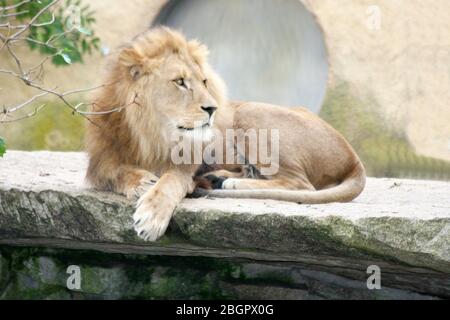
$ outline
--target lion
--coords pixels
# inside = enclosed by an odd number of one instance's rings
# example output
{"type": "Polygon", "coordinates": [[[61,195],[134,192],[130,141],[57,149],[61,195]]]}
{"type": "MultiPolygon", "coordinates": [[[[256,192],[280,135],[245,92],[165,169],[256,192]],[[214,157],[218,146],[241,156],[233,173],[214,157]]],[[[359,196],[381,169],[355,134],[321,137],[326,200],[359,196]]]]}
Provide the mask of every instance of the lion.
{"type": "Polygon", "coordinates": [[[217,197],[269,199],[308,204],[352,201],[363,191],[365,184],[365,171],[362,163],[350,145],[343,136],[313,113],[304,108],[288,108],[263,103],[227,101],[225,84],[207,62],[208,48],[196,40],[188,40],[180,33],[166,27],[157,27],[139,35],[113,55],[104,86],[99,91],[92,104],[90,120],[87,129],[86,150],[90,159],[86,178],[95,188],[119,193],[137,201],[134,218],[134,228],[139,236],[148,241],[155,241],[165,233],[176,207],[188,194],[192,194],[198,185],[208,189],[205,195],[217,197]],[[175,134],[203,144],[218,138],[214,131],[223,132],[230,129],[239,130],[277,129],[279,137],[279,155],[277,161],[278,172],[270,176],[262,174],[265,165],[256,159],[255,163],[248,163],[247,153],[242,154],[235,147],[229,148],[224,144],[224,152],[247,160],[242,164],[213,164],[208,167],[201,163],[174,163],[172,150],[176,144],[170,137],[175,134]]]}

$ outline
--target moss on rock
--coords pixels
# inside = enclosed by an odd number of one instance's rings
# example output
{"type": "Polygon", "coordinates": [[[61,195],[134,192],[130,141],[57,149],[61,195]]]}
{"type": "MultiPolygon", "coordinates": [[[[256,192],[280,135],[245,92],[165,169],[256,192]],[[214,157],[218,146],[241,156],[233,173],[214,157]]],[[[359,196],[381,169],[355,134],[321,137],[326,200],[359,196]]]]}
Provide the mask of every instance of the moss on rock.
{"type": "Polygon", "coordinates": [[[320,116],[346,137],[364,162],[368,175],[376,177],[422,178],[450,180],[450,162],[418,155],[408,141],[404,133],[400,130],[394,130],[382,116],[375,111],[379,109],[376,101],[369,97],[363,100],[360,95],[354,94],[351,87],[348,83],[338,80],[328,91],[320,116]]]}
{"type": "Polygon", "coordinates": [[[369,292],[365,286],[365,281],[358,282],[323,272],[305,269],[291,265],[267,264],[254,261],[241,261],[232,259],[128,255],[120,254],[110,254],[85,251],[0,247],[0,258],[2,275],[5,263],[15,268],[8,273],[8,280],[4,287],[0,287],[0,299],[7,299],[289,299],[354,298],[368,299],[405,298],[416,299],[433,298],[408,291],[385,288],[378,292],[369,292]],[[81,271],[81,290],[69,290],[66,285],[68,265],[78,265],[81,271]]]}
{"type": "MultiPolygon", "coordinates": [[[[79,115],[73,115],[70,109],[63,104],[50,101],[45,108],[44,108],[34,117],[8,124],[3,124],[0,128],[0,136],[4,137],[8,144],[8,148],[14,150],[43,150],[66,151],[77,151],[83,149],[84,132],[85,125],[84,118],[79,115]]],[[[31,111],[34,106],[30,106],[31,111]]]]}

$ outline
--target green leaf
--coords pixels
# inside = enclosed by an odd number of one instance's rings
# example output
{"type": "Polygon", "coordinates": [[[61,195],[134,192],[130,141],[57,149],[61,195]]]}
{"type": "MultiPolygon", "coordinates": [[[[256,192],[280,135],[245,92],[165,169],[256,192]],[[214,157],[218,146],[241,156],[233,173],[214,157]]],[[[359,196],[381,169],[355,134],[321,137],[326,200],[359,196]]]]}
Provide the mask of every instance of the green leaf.
{"type": "Polygon", "coordinates": [[[0,157],[4,157],[3,156],[6,152],[6,145],[4,140],[2,140],[4,139],[0,137],[0,157]]]}
{"type": "Polygon", "coordinates": [[[72,62],[72,60],[69,55],[64,53],[62,53],[58,54],[62,57],[67,64],[71,64],[72,62]]]}
{"type": "Polygon", "coordinates": [[[86,28],[82,27],[78,27],[78,31],[81,33],[86,34],[84,35],[90,36],[92,35],[92,31],[86,28]]]}
{"type": "MultiPolygon", "coordinates": [[[[36,40],[36,42],[30,41],[27,42],[30,49],[39,52],[44,55],[53,56],[51,61],[54,65],[61,66],[68,66],[77,63],[83,63],[83,55],[91,54],[93,50],[100,51],[100,46],[95,42],[96,36],[94,31],[96,22],[95,15],[95,11],[91,10],[87,0],[60,0],[61,5],[50,10],[41,16],[38,22],[45,22],[53,20],[53,23],[30,28],[29,33],[30,38],[36,40]],[[76,32],[65,33],[69,16],[67,9],[73,5],[79,5],[81,9],[80,16],[81,27],[77,28],[76,32]],[[49,43],[51,47],[37,43],[49,43]],[[63,50],[70,47],[70,51],[63,50]],[[53,13],[54,19],[51,18],[53,13]]],[[[16,12],[26,12],[14,18],[23,23],[27,22],[39,12],[45,6],[54,0],[33,0],[31,1],[24,1],[22,5],[14,10],[16,12]]],[[[0,0],[0,8],[5,6],[10,3],[18,3],[22,0],[0,0]]],[[[4,19],[0,17],[0,20],[4,19]]]]}

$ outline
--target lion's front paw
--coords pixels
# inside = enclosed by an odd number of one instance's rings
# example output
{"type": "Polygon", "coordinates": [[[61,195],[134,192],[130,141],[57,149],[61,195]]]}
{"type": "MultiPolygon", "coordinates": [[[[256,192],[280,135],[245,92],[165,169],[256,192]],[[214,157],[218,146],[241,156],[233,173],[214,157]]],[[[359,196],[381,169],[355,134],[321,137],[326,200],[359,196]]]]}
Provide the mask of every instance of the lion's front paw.
{"type": "Polygon", "coordinates": [[[155,241],[161,237],[165,232],[168,226],[174,211],[176,205],[175,205],[167,198],[162,196],[154,197],[155,193],[151,191],[150,192],[141,197],[138,202],[136,211],[133,216],[134,222],[134,228],[138,235],[138,236],[147,241],[155,241]]]}
{"type": "Polygon", "coordinates": [[[130,188],[126,194],[127,198],[134,201],[138,201],[144,194],[152,188],[154,187],[158,180],[158,177],[150,173],[148,173],[140,180],[140,184],[134,188],[130,188]]]}

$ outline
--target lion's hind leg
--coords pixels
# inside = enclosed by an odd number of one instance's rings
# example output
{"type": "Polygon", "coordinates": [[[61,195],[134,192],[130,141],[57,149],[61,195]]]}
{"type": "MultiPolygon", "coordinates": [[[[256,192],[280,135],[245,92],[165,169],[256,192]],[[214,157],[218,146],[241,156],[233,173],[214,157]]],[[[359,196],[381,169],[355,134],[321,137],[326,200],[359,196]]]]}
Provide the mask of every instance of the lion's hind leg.
{"type": "Polygon", "coordinates": [[[233,178],[225,180],[222,184],[221,189],[232,190],[248,190],[269,189],[292,190],[315,190],[314,186],[306,179],[294,180],[284,178],[266,179],[238,179],[233,178]]]}
{"type": "Polygon", "coordinates": [[[196,188],[208,190],[215,189],[222,189],[222,183],[226,180],[230,178],[240,178],[244,176],[244,172],[234,172],[226,170],[216,170],[218,171],[208,172],[202,176],[198,176],[193,179],[196,183],[196,188]]]}
{"type": "Polygon", "coordinates": [[[218,170],[206,174],[204,175],[205,177],[212,176],[221,177],[226,179],[233,178],[240,178],[244,177],[244,173],[243,171],[239,172],[234,172],[226,170],[218,170]]]}

